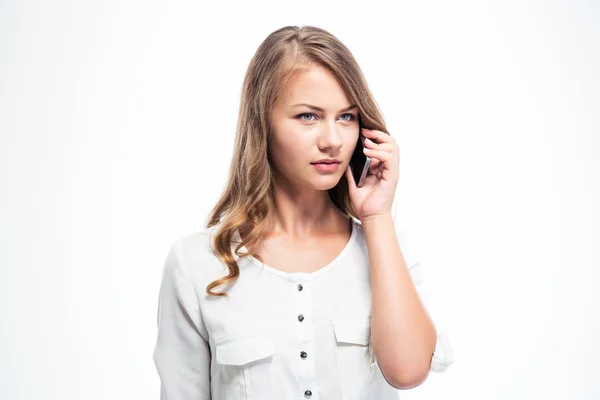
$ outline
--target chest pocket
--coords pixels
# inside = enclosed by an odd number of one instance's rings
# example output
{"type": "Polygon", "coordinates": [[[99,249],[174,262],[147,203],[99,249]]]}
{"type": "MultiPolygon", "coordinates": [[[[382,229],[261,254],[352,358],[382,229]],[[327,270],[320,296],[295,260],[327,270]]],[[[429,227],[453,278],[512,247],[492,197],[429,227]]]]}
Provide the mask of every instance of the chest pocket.
{"type": "Polygon", "coordinates": [[[339,373],[342,396],[343,400],[355,400],[360,398],[361,390],[365,387],[373,373],[375,366],[375,358],[370,339],[370,317],[366,318],[338,320],[333,320],[333,325],[336,342],[336,354],[339,373]]]}
{"type": "Polygon", "coordinates": [[[272,372],[272,359],[275,354],[274,341],[271,336],[254,336],[229,339],[225,338],[216,344],[216,360],[221,387],[224,399],[231,400],[251,400],[258,399],[261,394],[253,392],[252,383],[258,380],[268,380],[272,372]]]}

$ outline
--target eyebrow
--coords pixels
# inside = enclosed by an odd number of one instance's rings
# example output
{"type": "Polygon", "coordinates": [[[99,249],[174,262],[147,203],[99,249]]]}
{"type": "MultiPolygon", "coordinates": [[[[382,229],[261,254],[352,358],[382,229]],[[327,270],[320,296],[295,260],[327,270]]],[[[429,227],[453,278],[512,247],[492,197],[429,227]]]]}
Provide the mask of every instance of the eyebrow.
{"type": "MultiPolygon", "coordinates": [[[[312,109],[323,112],[325,110],[321,108],[316,106],[304,103],[300,103],[292,106],[293,107],[301,106],[305,106],[312,109]]],[[[348,111],[353,109],[357,107],[356,103],[339,111],[340,112],[348,111]]]]}

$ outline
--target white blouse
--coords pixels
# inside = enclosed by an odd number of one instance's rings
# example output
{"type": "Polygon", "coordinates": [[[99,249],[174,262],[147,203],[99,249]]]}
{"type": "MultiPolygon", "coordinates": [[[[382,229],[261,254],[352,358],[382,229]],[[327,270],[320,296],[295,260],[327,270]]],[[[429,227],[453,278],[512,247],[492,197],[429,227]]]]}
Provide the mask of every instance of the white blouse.
{"type": "MultiPolygon", "coordinates": [[[[290,399],[335,400],[376,400],[398,399],[398,390],[387,382],[381,371],[370,341],[371,292],[370,283],[370,269],[366,242],[360,220],[352,218],[352,234],[346,246],[331,263],[314,272],[284,272],[263,264],[255,257],[235,258],[240,268],[240,277],[228,290],[229,298],[208,296],[205,289],[209,283],[227,274],[227,267],[211,253],[212,239],[217,227],[205,228],[196,233],[184,236],[175,241],[166,259],[159,296],[158,317],[158,334],[153,357],[161,382],[161,400],[286,400],[290,399]]],[[[427,304],[421,265],[405,234],[397,229],[399,243],[414,283],[426,308],[427,304]]],[[[437,327],[437,342],[430,366],[430,371],[443,372],[453,363],[452,347],[443,331],[437,327]]],[[[236,231],[232,248],[241,241],[236,231]]]]}

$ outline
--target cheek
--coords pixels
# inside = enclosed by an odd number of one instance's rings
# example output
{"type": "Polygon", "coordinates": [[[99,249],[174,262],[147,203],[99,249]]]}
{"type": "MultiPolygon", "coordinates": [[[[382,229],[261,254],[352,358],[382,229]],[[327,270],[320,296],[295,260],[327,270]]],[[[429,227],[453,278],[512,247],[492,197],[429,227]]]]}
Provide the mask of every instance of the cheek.
{"type": "Polygon", "coordinates": [[[296,140],[296,138],[286,137],[273,141],[271,145],[271,157],[274,163],[279,170],[287,170],[296,169],[301,164],[306,164],[310,163],[311,152],[310,149],[310,143],[307,141],[296,140]]]}
{"type": "Polygon", "coordinates": [[[274,142],[274,145],[279,153],[291,159],[302,159],[311,156],[311,151],[315,151],[311,148],[315,147],[314,139],[307,134],[302,134],[301,132],[297,132],[293,130],[287,130],[284,135],[280,135],[274,142]]]}
{"type": "Polygon", "coordinates": [[[345,153],[348,158],[352,155],[357,144],[358,136],[351,138],[344,142],[344,146],[346,153],[345,153]]]}

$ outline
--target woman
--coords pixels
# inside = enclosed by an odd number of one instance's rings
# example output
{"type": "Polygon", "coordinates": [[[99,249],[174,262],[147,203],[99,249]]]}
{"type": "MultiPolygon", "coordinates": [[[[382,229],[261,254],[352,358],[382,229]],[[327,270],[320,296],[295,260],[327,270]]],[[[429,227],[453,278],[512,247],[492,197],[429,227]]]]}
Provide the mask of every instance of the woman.
{"type": "Polygon", "coordinates": [[[421,267],[402,232],[395,230],[391,210],[399,175],[399,150],[394,138],[390,136],[360,69],[349,50],[334,36],[318,27],[287,27],[271,33],[258,49],[249,66],[243,85],[235,147],[228,183],[204,230],[175,241],[165,263],[159,301],[158,337],[153,357],[162,382],[161,398],[170,400],[311,399],[376,400],[397,399],[398,391],[422,384],[430,371],[443,372],[453,361],[452,351],[445,335],[436,328],[426,308],[421,267]],[[365,127],[365,154],[373,160],[365,183],[357,188],[348,165],[359,137],[359,116],[365,127]]]}

